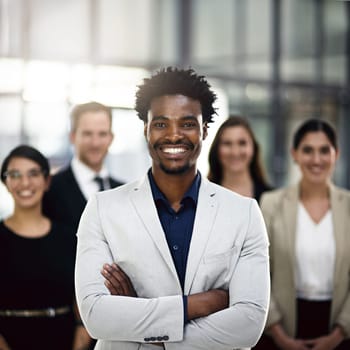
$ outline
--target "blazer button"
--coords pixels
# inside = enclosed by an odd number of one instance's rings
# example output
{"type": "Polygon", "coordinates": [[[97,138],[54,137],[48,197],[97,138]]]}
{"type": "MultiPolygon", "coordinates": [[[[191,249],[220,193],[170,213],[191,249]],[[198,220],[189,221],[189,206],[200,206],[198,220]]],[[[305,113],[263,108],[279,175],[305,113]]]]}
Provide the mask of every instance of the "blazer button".
{"type": "Polygon", "coordinates": [[[167,341],[168,339],[169,341],[169,336],[165,335],[164,337],[163,335],[163,340],[167,341]]]}
{"type": "Polygon", "coordinates": [[[157,338],[155,337],[150,337],[149,340],[153,342],[157,340],[157,338]]]}
{"type": "Polygon", "coordinates": [[[150,340],[151,339],[147,337],[145,338],[144,339],[145,342],[149,342],[150,340]]]}

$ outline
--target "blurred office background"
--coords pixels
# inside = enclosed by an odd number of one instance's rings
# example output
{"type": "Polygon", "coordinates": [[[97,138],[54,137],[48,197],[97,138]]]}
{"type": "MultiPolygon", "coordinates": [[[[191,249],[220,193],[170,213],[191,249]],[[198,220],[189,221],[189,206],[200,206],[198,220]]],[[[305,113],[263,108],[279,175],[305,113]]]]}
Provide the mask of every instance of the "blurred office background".
{"type": "Polygon", "coordinates": [[[116,136],[108,157],[108,164],[113,175],[125,181],[136,179],[148,168],[150,163],[142,134],[143,126],[133,110],[136,85],[160,67],[171,65],[186,68],[190,66],[206,76],[219,97],[217,122],[212,126],[200,162],[200,169],[207,174],[207,150],[218,126],[230,114],[242,114],[248,117],[261,145],[270,180],[277,187],[297,180],[298,175],[289,157],[290,136],[296,126],[305,118],[319,116],[330,121],[338,129],[342,153],[335,176],[336,184],[350,188],[350,2],[332,0],[9,0],[0,0],[0,162],[11,148],[21,143],[28,143],[36,147],[49,157],[55,170],[68,163],[73,153],[68,139],[69,125],[68,113],[73,104],[93,100],[112,105],[114,113],[113,127],[116,136]]]}

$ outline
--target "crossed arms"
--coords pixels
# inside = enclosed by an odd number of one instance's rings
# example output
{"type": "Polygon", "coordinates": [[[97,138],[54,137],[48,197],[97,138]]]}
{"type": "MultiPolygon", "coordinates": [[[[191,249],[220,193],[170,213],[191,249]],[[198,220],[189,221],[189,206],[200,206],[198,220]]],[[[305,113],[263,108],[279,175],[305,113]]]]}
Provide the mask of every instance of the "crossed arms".
{"type": "MultiPolygon", "coordinates": [[[[208,291],[189,295],[187,299],[187,317],[189,321],[196,318],[203,317],[224,309],[229,306],[229,295],[228,291],[218,289],[214,289],[208,291]]],[[[116,295],[133,297],[137,297],[136,292],[129,278],[121,268],[117,264],[113,263],[114,264],[104,264],[101,273],[105,279],[105,284],[112,295],[116,295]]]]}
{"type": "MultiPolygon", "coordinates": [[[[247,206],[240,209],[247,220],[238,217],[233,224],[222,219],[215,225],[215,231],[210,235],[204,257],[196,269],[196,274],[187,297],[187,314],[189,322],[184,325],[184,314],[183,293],[175,274],[171,273],[150,236],[146,232],[142,222],[135,215],[130,218],[130,212],[133,208],[123,203],[123,207],[113,208],[113,213],[107,211],[108,205],[104,205],[102,211],[96,199],[89,202],[81,219],[78,234],[78,246],[76,270],[76,291],[80,312],[87,329],[93,337],[107,341],[125,342],[129,344],[151,342],[154,334],[167,335],[163,342],[166,350],[199,349],[214,349],[223,350],[242,347],[251,347],[256,343],[264,328],[268,308],[269,292],[268,245],[264,222],[255,201],[246,202],[247,206]],[[113,262],[117,262],[117,274],[107,269],[113,262]],[[218,255],[212,256],[211,251],[223,251],[218,255]],[[114,220],[115,212],[119,214],[118,219],[114,220]],[[105,266],[103,276],[100,269],[105,266]]],[[[221,215],[227,217],[228,213],[224,211],[221,215]]]]}

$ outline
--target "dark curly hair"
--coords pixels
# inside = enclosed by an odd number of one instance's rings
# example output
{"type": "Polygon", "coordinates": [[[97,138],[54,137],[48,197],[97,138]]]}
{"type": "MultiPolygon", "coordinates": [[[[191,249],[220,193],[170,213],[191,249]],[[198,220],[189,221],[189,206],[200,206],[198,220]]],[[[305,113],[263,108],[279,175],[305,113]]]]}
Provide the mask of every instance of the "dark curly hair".
{"type": "Polygon", "coordinates": [[[142,84],[138,86],[138,90],[136,93],[136,100],[135,109],[140,119],[147,123],[147,116],[151,103],[154,98],[166,95],[173,95],[180,94],[199,101],[201,105],[203,121],[207,123],[213,122],[213,117],[216,111],[213,105],[217,97],[215,93],[210,89],[211,87],[203,76],[197,75],[193,69],[182,70],[175,67],[168,67],[160,70],[149,78],[145,78],[142,84]]]}

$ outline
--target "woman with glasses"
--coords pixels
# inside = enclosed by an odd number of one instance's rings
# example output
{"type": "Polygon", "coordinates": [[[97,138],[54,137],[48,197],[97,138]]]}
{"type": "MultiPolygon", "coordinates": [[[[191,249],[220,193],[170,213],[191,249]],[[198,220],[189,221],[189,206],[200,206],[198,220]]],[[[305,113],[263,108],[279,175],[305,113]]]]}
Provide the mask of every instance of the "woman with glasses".
{"type": "Polygon", "coordinates": [[[1,168],[1,179],[14,199],[14,210],[13,215],[0,222],[0,278],[1,282],[0,293],[0,349],[21,350],[25,349],[48,350],[61,350],[72,349],[73,339],[75,330],[74,303],[74,271],[75,249],[76,245],[74,232],[69,228],[50,220],[42,214],[42,198],[50,183],[50,172],[48,160],[37,150],[29,146],[23,145],[13,149],[5,159],[1,168]]]}

